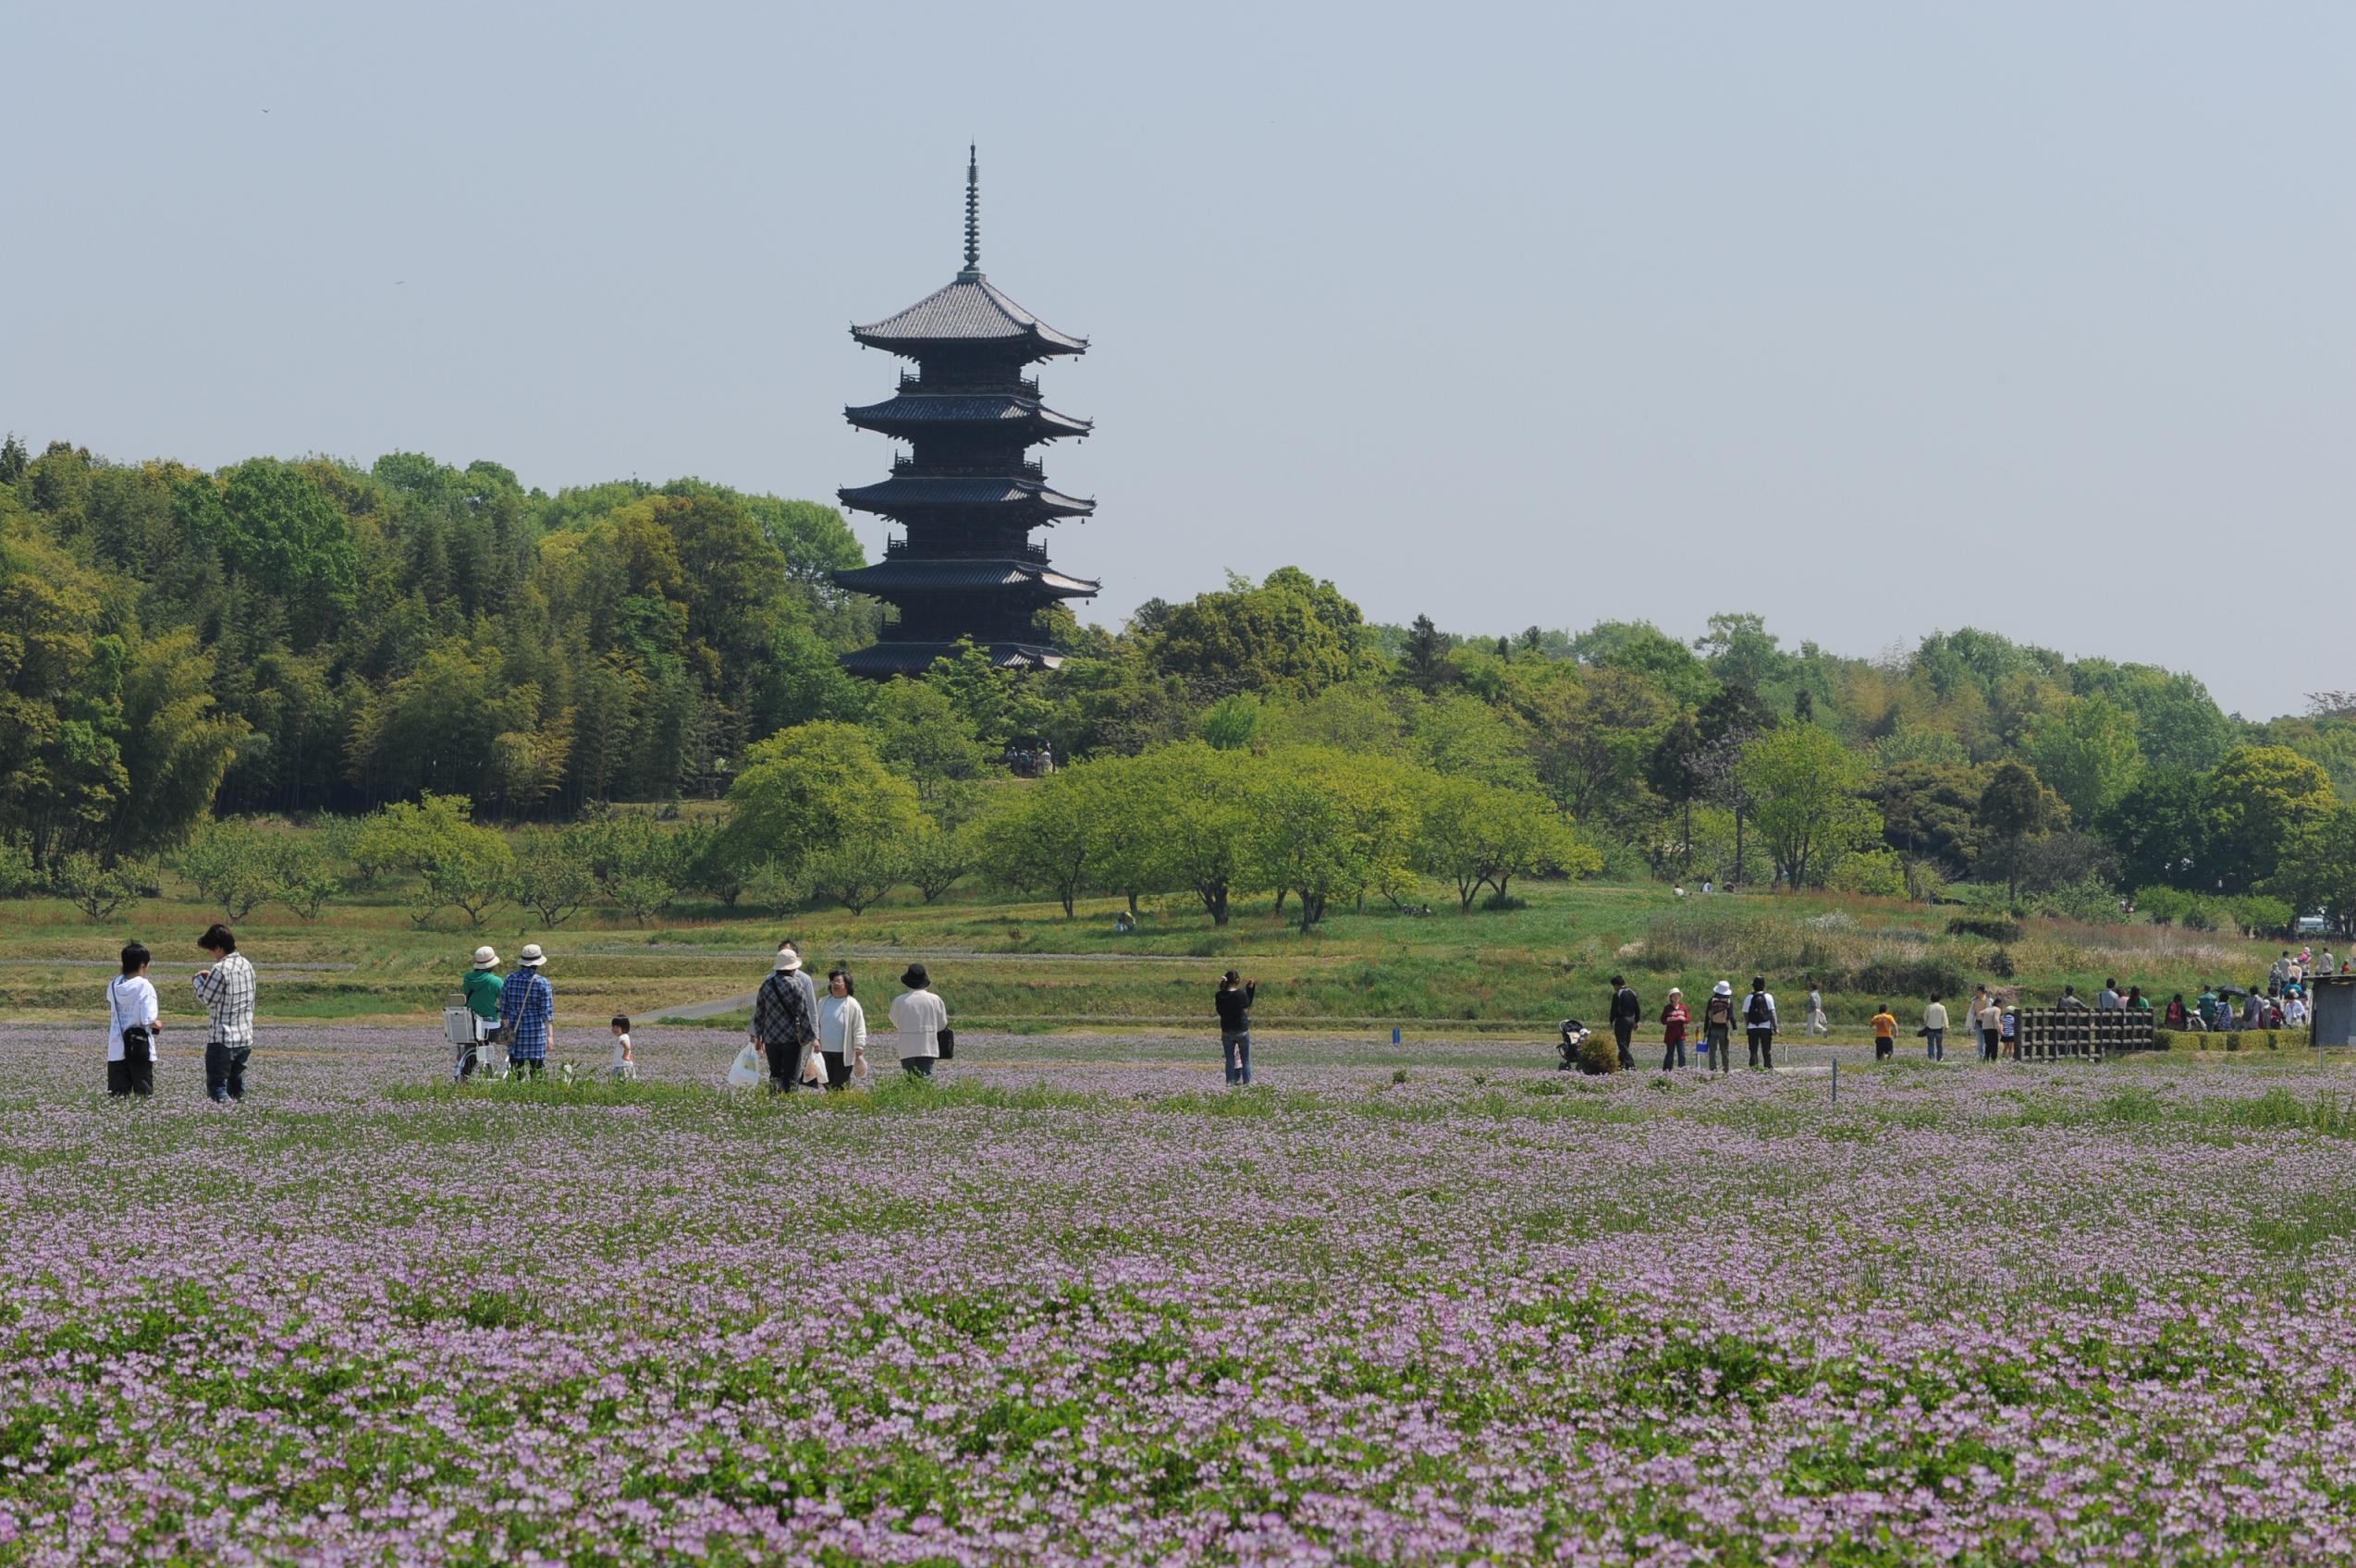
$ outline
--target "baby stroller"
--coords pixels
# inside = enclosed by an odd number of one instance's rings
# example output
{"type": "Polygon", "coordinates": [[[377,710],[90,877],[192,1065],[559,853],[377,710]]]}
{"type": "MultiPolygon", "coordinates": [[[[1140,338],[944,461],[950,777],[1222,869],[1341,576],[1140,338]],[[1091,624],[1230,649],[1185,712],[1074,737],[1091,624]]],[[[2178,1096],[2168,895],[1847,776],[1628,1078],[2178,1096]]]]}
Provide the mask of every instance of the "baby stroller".
{"type": "Polygon", "coordinates": [[[1579,1049],[1589,1036],[1589,1032],[1579,1020],[1566,1019],[1561,1023],[1558,1052],[1561,1058],[1560,1071],[1576,1071],[1580,1069],[1579,1049]]]}

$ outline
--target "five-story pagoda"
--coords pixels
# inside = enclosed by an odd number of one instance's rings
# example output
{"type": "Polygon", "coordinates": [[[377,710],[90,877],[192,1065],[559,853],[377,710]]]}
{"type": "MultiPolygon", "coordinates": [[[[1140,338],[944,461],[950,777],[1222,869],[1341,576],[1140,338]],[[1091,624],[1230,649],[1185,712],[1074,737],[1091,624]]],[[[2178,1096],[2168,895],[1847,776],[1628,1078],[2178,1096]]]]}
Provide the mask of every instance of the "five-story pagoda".
{"type": "Polygon", "coordinates": [[[1088,343],[1049,327],[990,284],[979,269],[977,162],[969,149],[964,265],[951,284],[886,321],[851,329],[855,341],[914,361],[890,400],[845,410],[850,423],[910,443],[883,483],[838,491],[844,507],[884,516],[904,528],[903,537],[890,539],[880,563],[833,574],[841,586],[882,599],[897,610],[876,644],[843,656],[848,670],[877,678],[921,672],[969,638],[999,666],[1053,668],[1062,655],[1041,641],[1033,622],[1038,611],[1059,600],[1094,595],[1100,584],[1056,572],[1030,533],[1062,518],[1089,516],[1095,503],[1055,492],[1026,453],[1032,445],[1089,433],[1091,423],[1048,410],[1025,367],[1054,356],[1082,354],[1088,343]]]}

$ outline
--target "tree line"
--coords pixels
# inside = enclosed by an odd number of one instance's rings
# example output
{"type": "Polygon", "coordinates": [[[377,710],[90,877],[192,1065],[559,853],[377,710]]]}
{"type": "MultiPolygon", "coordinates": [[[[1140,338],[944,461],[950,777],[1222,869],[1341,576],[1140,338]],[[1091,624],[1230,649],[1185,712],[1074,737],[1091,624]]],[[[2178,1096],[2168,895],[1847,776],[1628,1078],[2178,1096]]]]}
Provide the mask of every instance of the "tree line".
{"type": "MultiPolygon", "coordinates": [[[[1040,629],[1073,652],[1060,670],[1018,677],[972,655],[880,686],[844,678],[836,655],[873,638],[880,610],[828,584],[862,554],[834,509],[687,480],[526,492],[504,468],[394,454],[369,465],[257,459],[206,474],[169,462],[116,465],[58,442],[36,457],[11,438],[0,457],[0,837],[42,876],[171,854],[213,817],[366,815],[461,800],[470,822],[558,827],[623,802],[741,797],[780,745],[852,733],[916,802],[911,863],[1004,866],[1022,846],[1038,890],[1197,888],[1214,919],[1221,879],[1182,865],[1124,870],[1123,827],[1096,783],[1129,766],[1172,779],[1216,768],[1251,811],[1221,819],[1253,869],[1225,884],[1282,889],[1292,913],[1400,891],[1402,874],[1446,879],[1466,909],[1521,874],[1443,871],[1430,843],[1456,841],[1434,783],[1507,822],[1535,804],[1608,875],[1930,897],[1965,878],[2020,903],[2083,914],[2203,894],[2356,913],[2344,800],[2356,787],[2356,704],[2324,692],[2305,716],[2253,722],[2223,713],[2194,677],[1957,630],[1871,660],[1785,644],[1756,614],[1722,613],[1690,643],[1638,621],[1481,636],[1370,623],[1333,583],[1291,567],[1173,603],[1149,601],[1116,631],[1049,612],[1040,629]],[[1086,766],[1013,790],[1004,756],[1040,746],[1086,766]],[[1370,827],[1401,841],[1372,860],[1346,849],[1370,827]],[[1290,813],[1296,832],[1257,835],[1250,826],[1290,813]]],[[[738,872],[801,861],[805,847],[779,840],[754,856],[732,827],[738,872]]],[[[856,899],[882,867],[819,866],[856,899]]]]}

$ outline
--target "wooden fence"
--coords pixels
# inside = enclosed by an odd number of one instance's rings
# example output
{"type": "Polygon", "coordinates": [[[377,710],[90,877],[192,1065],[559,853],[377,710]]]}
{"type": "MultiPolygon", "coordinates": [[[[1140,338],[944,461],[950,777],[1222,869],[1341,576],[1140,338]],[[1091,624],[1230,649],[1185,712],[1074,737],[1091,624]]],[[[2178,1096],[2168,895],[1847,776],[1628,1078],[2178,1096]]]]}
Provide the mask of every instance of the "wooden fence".
{"type": "Polygon", "coordinates": [[[2019,1059],[2028,1060],[2071,1059],[2095,1060],[2123,1053],[2154,1049],[2154,1013],[2149,1009],[2102,1011],[2055,1008],[2019,1010],[2016,1025],[2019,1059]]]}

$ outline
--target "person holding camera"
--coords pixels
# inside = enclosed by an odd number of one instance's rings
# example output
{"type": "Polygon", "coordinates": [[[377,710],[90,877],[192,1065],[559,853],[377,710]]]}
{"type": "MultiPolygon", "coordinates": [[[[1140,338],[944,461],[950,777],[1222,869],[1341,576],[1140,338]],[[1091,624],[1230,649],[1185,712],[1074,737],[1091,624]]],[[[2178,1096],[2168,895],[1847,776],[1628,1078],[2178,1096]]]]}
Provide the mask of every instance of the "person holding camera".
{"type": "Polygon", "coordinates": [[[1213,997],[1219,1021],[1225,1080],[1230,1085],[1248,1085],[1251,1082],[1251,1058],[1250,1011],[1256,996],[1257,980],[1241,980],[1235,969],[1226,971],[1213,997]]]}

